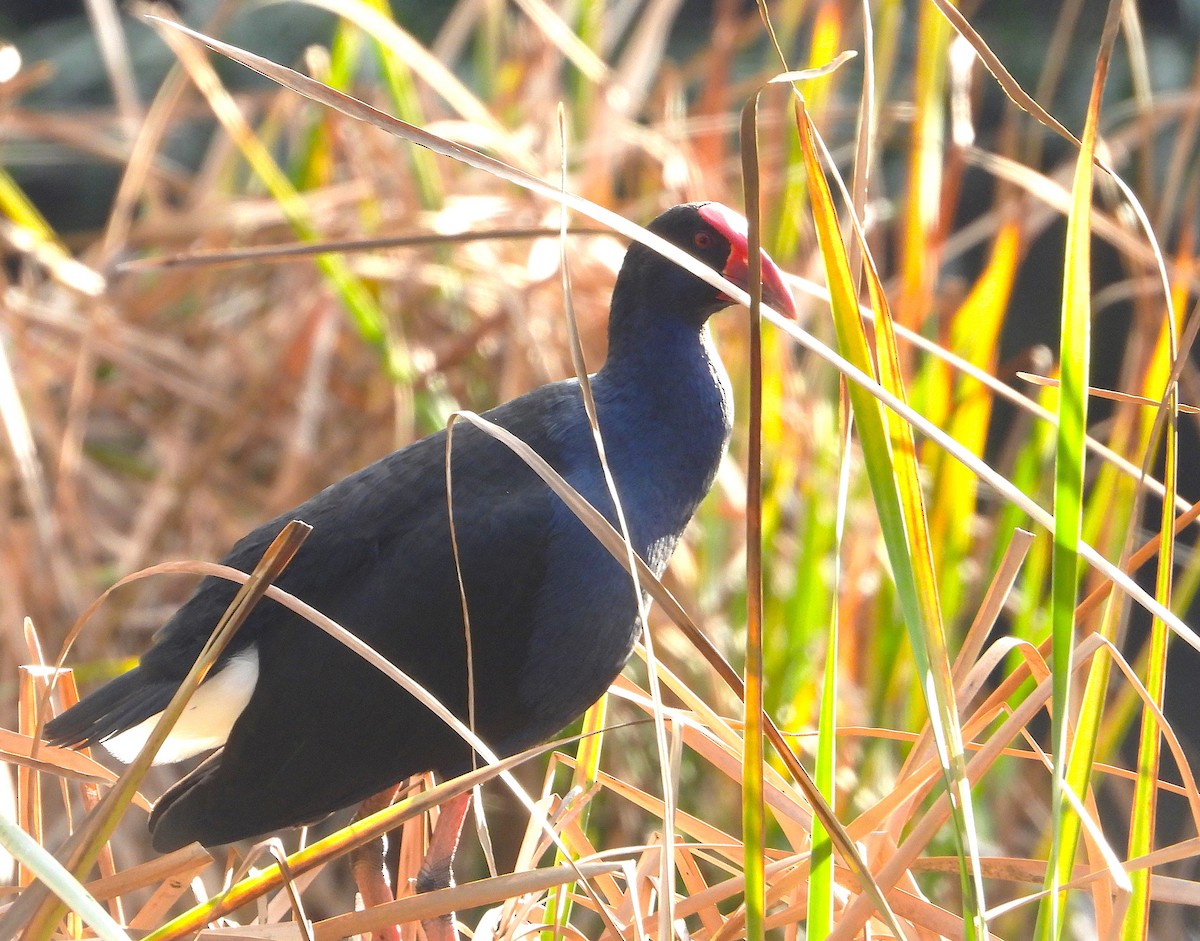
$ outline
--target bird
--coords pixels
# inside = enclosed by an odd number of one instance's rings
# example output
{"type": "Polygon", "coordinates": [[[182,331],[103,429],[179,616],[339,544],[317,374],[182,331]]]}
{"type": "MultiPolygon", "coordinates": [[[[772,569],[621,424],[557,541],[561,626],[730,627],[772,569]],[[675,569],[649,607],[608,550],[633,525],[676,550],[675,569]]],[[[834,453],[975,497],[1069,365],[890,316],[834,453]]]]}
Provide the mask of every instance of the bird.
{"type": "MultiPolygon", "coordinates": [[[[467,721],[469,675],[474,678],[474,730],[499,756],[511,755],[544,741],[573,721],[603,694],[629,659],[641,629],[638,602],[629,574],[529,467],[506,446],[471,424],[454,429],[451,463],[456,564],[446,490],[446,429],[431,434],[346,477],[243,537],[221,561],[248,572],[290,519],[304,520],[313,531],[276,583],[364,640],[467,721]],[[460,572],[470,628],[472,669],[468,669],[460,572]]],[[[473,750],[431,711],[351,651],[269,598],[258,603],[213,667],[156,759],[160,764],[212,752],[159,798],[148,821],[153,848],[165,853],[195,842],[211,847],[309,823],[392,790],[411,775],[431,771],[446,779],[472,769],[473,750]]],[[[606,363],[589,378],[604,450],[634,548],[658,576],[714,480],[732,432],[730,384],[707,327],[709,316],[734,303],[727,295],[640,242],[633,242],[616,277],[611,299],[606,363]]],[[[99,744],[131,761],[193,663],[238,586],[209,576],[158,632],[136,667],[105,684],[46,724],[45,740],[74,748],[99,744]]],[[[577,378],[544,385],[483,414],[527,443],[615,526],[617,518],[577,378]]],[[[695,202],[668,208],[647,228],[746,289],[750,270],[746,220],[718,202],[695,202]]],[[[468,803],[460,797],[436,831],[419,889],[446,883],[468,803]]],[[[779,268],[762,253],[763,300],[795,317],[794,303],[779,268]]]]}

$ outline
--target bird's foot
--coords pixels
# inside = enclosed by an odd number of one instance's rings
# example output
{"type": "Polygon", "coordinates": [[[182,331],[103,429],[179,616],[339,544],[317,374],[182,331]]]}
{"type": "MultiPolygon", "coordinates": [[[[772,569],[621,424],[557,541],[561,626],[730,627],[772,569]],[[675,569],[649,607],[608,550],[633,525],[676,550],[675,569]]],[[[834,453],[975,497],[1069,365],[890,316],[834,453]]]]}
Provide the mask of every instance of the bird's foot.
{"type": "Polygon", "coordinates": [[[421,923],[427,941],[460,941],[453,913],[449,913],[432,919],[424,919],[421,923]]]}
{"type": "MultiPolygon", "coordinates": [[[[387,870],[386,859],[387,842],[385,835],[380,837],[352,851],[350,855],[351,869],[356,884],[363,910],[394,901],[394,895],[387,870]]],[[[390,805],[397,791],[397,787],[392,787],[364,801],[356,814],[356,819],[361,819],[390,805]]],[[[388,925],[375,930],[370,941],[403,941],[398,925],[388,925]]]]}
{"type": "MultiPolygon", "coordinates": [[[[471,793],[467,792],[448,801],[442,805],[437,823],[434,828],[426,856],[418,872],[415,887],[418,893],[422,893],[454,886],[452,864],[466,814],[470,804],[471,793]]],[[[421,920],[427,941],[458,941],[458,935],[453,911],[433,918],[421,920]]]]}
{"type": "Polygon", "coordinates": [[[449,858],[433,859],[428,855],[420,867],[414,885],[416,893],[424,893],[452,887],[456,884],[454,880],[449,858]]]}
{"type": "MultiPolygon", "coordinates": [[[[430,849],[417,874],[414,887],[417,893],[424,893],[454,886],[455,882],[453,876],[450,857],[434,858],[434,841],[431,841],[430,849]]],[[[458,936],[454,911],[427,919],[423,919],[421,923],[427,941],[458,941],[458,936]]],[[[435,827],[435,841],[437,831],[435,827]]]]}
{"type": "MultiPolygon", "coordinates": [[[[351,868],[363,910],[394,901],[394,895],[390,886],[384,862],[384,854],[386,850],[386,840],[381,837],[351,852],[351,868]]],[[[372,941],[402,941],[398,926],[390,925],[377,929],[372,936],[372,941]]]]}
{"type": "MultiPolygon", "coordinates": [[[[363,910],[394,901],[394,897],[383,862],[383,857],[386,846],[385,841],[382,837],[351,852],[351,867],[363,910]]],[[[372,936],[372,941],[402,941],[398,926],[390,925],[377,929],[372,936]]]]}

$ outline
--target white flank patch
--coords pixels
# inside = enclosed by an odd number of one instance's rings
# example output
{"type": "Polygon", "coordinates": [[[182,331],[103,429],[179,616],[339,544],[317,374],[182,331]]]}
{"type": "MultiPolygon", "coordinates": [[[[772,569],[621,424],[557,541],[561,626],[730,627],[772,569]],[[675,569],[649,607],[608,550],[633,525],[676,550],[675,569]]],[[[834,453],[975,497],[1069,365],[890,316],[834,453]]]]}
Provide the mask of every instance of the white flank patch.
{"type": "MultiPolygon", "coordinates": [[[[259,670],[257,648],[252,647],[234,656],[224,668],[201,684],[155,758],[154,765],[181,761],[224,744],[235,721],[249,702],[257,681],[259,670]]],[[[130,763],[141,750],[158,720],[161,712],[130,728],[111,737],[101,744],[121,762],[130,763]]]]}

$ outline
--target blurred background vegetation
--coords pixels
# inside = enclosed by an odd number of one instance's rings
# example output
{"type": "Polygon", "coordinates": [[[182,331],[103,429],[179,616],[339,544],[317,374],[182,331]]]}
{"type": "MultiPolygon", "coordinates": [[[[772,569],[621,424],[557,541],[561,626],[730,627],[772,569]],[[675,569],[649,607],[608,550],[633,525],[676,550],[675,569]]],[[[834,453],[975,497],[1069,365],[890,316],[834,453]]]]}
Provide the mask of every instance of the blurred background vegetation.
{"type": "MultiPolygon", "coordinates": [[[[119,577],[165,559],[217,559],[241,533],[383,454],[441,426],[455,408],[481,410],[571,371],[560,281],[557,205],[327,110],[214,55],[209,85],[144,21],[107,3],[44,1],[0,7],[0,396],[6,439],[0,462],[0,702],[7,727],[17,729],[18,665],[36,659],[23,619],[30,618],[49,663],[86,605],[119,577]],[[251,252],[266,245],[393,238],[412,243],[292,257],[251,252]]],[[[808,111],[848,180],[861,128],[872,129],[864,229],[898,324],[926,343],[900,345],[910,404],[1044,506],[1052,504],[1054,428],[1015,400],[1056,408],[1056,391],[1019,380],[1017,372],[1057,376],[1066,212],[1077,149],[1018,109],[932,3],[870,2],[876,99],[864,108],[864,4],[827,0],[779,0],[766,5],[789,69],[822,65],[847,48],[859,57],[804,88],[808,111]],[[965,372],[963,362],[1000,381],[991,388],[965,372]]],[[[762,82],[783,69],[755,4],[734,0],[305,2],[260,4],[198,0],[174,4],[186,24],[306,73],[399,117],[554,181],[561,161],[555,109],[567,108],[569,189],[639,223],[684,199],[714,199],[742,208],[738,112],[762,82]]],[[[842,447],[838,373],[770,328],[764,335],[765,705],[811,767],[834,599],[838,602],[836,809],[848,823],[903,789],[911,743],[929,722],[859,455],[842,447]],[[845,534],[838,538],[838,476],[851,463],[845,534]]],[[[1100,120],[1102,154],[1137,193],[1168,263],[1174,320],[1183,335],[1195,296],[1200,2],[1127,3],[1100,120]]],[[[1050,535],[929,442],[917,439],[939,592],[952,655],[977,617],[1017,526],[1037,536],[991,636],[1042,643],[1049,634],[1050,535]]],[[[1098,176],[1092,230],[1092,386],[1161,400],[1173,360],[1149,241],[1118,191],[1098,176]]],[[[963,14],[1020,85],[1077,136],[1082,131],[1106,3],[1064,0],[1050,3],[962,3],[963,14]]],[[[747,427],[741,420],[721,474],[665,581],[736,667],[743,663],[747,427]]],[[[1083,538],[1113,561],[1159,532],[1162,489],[1135,502],[1140,466],[1162,475],[1152,405],[1093,399],[1089,433],[1112,451],[1089,456],[1083,538]]],[[[835,344],[791,106],[783,89],[766,93],[760,127],[764,245],[796,282],[803,328],[835,344]]],[[[1046,770],[1033,747],[1049,726],[1035,723],[976,788],[976,824],[987,858],[1044,861],[1053,817],[1046,770]]],[[[188,578],[152,577],[116,591],[89,622],[68,658],[85,689],[125,668],[192,586],[188,578]]],[[[1139,675],[1166,662],[1165,716],[1187,755],[1200,743],[1195,651],[1175,642],[1168,658],[1148,645],[1150,617],[1130,603],[1111,611],[1111,635],[1139,675]]],[[[573,299],[591,369],[602,363],[608,294],[624,243],[580,216],[569,244],[573,299]]],[[[679,772],[680,808],[726,833],[739,832],[739,778],[686,747],[679,772]]],[[[1115,669],[1099,721],[1096,766],[1136,767],[1141,700],[1115,669]]],[[[1156,869],[1150,925],[1130,937],[1183,938],[1200,898],[1187,863],[1156,869]]],[[[740,718],[738,705],[660,613],[663,663],[719,714],[740,718]]],[[[1165,756],[1156,846],[1185,846],[1196,837],[1194,784],[1165,756]]],[[[654,814],[612,795],[597,799],[587,830],[597,848],[643,845],[654,814]]],[[[620,730],[602,766],[626,785],[655,793],[659,774],[650,730],[620,730]]],[[[908,889],[953,913],[961,909],[948,832],[932,842],[908,889]]],[[[1131,774],[1095,776],[1095,811],[1123,860],[1134,792],[1131,774]]],[[[712,323],[744,417],[749,392],[746,314],[735,308],[712,323]]],[[[1196,415],[1180,416],[1177,515],[1200,495],[1196,415]]],[[[503,870],[515,856],[528,820],[497,791],[493,824],[503,870]]],[[[1172,609],[1187,618],[1200,575],[1186,528],[1177,547],[1172,609]]],[[[998,657],[991,679],[1013,708],[1033,689],[1024,661],[998,657]]],[[[1097,894],[1073,892],[1068,937],[1092,937],[1107,916],[1097,894]]],[[[1036,890],[1042,878],[1035,865],[1014,876],[988,875],[990,905],[1036,890]]],[[[138,811],[121,830],[117,868],[148,858],[138,811]]],[[[899,842],[926,799],[920,794],[880,818],[878,829],[899,842]]],[[[999,937],[1032,937],[1035,903],[993,920],[999,937]]],[[[1190,359],[1180,373],[1180,400],[1200,404],[1200,383],[1190,359]]],[[[771,846],[801,852],[792,827],[776,819],[771,846]]],[[[1101,627],[1102,605],[1076,622],[1079,639],[1101,627]]],[[[1104,586],[1100,573],[1081,570],[1079,598],[1104,586]]],[[[622,699],[609,709],[615,723],[645,715],[622,699]]],[[[687,920],[696,938],[721,931],[697,914],[687,920]]],[[[701,868],[710,881],[734,864],[724,857],[701,868]]],[[[771,923],[803,932],[803,911],[771,923]]],[[[714,909],[721,921],[737,910],[736,897],[714,909]]],[[[62,799],[45,826],[61,832],[62,799]]],[[[1153,592],[1153,563],[1137,576],[1153,592]]],[[[644,687],[641,662],[626,673],[644,687]]]]}

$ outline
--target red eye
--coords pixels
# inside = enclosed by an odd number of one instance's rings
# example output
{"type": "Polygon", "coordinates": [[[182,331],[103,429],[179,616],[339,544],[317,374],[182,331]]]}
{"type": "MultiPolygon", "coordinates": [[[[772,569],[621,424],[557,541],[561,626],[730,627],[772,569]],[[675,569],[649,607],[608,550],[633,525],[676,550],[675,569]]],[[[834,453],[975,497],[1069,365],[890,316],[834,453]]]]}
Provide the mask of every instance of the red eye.
{"type": "Polygon", "coordinates": [[[697,231],[693,238],[693,242],[696,248],[703,250],[711,248],[714,243],[713,235],[706,231],[697,231]]]}

